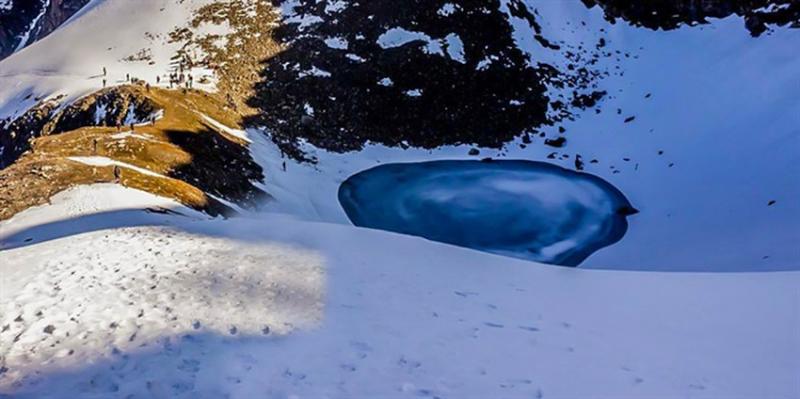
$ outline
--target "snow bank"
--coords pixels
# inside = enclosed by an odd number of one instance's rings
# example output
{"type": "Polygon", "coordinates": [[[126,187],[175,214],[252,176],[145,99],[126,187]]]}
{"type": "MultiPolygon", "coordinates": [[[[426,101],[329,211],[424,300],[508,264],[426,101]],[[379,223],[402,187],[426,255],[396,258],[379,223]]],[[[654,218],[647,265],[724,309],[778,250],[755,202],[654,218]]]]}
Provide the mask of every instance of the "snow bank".
{"type": "Polygon", "coordinates": [[[119,218],[111,217],[107,220],[95,219],[105,227],[114,227],[142,223],[156,223],[164,218],[158,217],[149,217],[140,213],[147,208],[168,209],[193,219],[208,219],[206,215],[182,205],[174,200],[156,196],[149,193],[113,184],[96,184],[87,186],[78,186],[57,194],[51,198],[50,204],[29,209],[6,221],[0,221],[0,249],[16,246],[31,238],[31,242],[37,242],[61,235],[97,228],[96,224],[86,223],[71,230],[61,231],[53,227],[57,222],[90,215],[119,215],[119,218]],[[38,237],[20,237],[20,233],[38,226],[52,226],[39,231],[44,234],[38,237]]]}
{"type": "Polygon", "coordinates": [[[247,132],[243,130],[231,128],[212,118],[204,114],[200,114],[203,119],[208,123],[215,129],[224,134],[226,134],[244,141],[249,143],[253,142],[248,136],[247,132]]]}
{"type": "Polygon", "coordinates": [[[123,168],[130,169],[149,176],[158,177],[165,177],[164,175],[127,163],[100,156],[90,156],[84,157],[74,156],[67,159],[87,165],[92,166],[104,167],[109,166],[118,166],[123,168]]]}

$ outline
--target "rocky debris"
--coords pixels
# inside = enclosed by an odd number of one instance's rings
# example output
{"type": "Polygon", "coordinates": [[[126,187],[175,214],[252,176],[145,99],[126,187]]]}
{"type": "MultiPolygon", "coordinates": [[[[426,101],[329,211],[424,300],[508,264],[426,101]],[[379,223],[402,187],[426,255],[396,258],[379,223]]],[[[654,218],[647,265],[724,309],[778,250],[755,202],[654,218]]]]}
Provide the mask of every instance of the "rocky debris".
{"type": "Polygon", "coordinates": [[[694,25],[708,23],[708,18],[724,18],[732,15],[736,15],[744,17],[746,27],[754,37],[763,34],[771,25],[788,26],[796,28],[800,27],[800,1],[796,0],[658,0],[640,1],[618,0],[581,0],[589,7],[599,6],[604,10],[606,18],[612,22],[621,19],[633,25],[653,29],[671,30],[684,25],[694,25]]]}
{"type": "Polygon", "coordinates": [[[573,98],[570,104],[574,107],[584,109],[590,108],[595,106],[607,93],[606,91],[594,91],[587,94],[581,94],[577,92],[573,92],[573,98]]]}
{"type": "Polygon", "coordinates": [[[578,154],[579,155],[576,155],[574,162],[575,169],[579,171],[585,170],[584,169],[584,163],[582,159],[582,156],[578,154]]]}
{"type": "Polygon", "coordinates": [[[637,214],[641,211],[631,206],[622,206],[624,207],[620,207],[617,211],[617,214],[624,216],[629,216],[637,214]]]}
{"type": "Polygon", "coordinates": [[[554,139],[545,139],[544,144],[552,147],[559,148],[563,147],[566,143],[566,138],[562,136],[561,136],[554,139]]]}
{"type": "Polygon", "coordinates": [[[135,53],[127,56],[123,58],[124,61],[129,62],[145,62],[152,63],[152,50],[148,48],[144,48],[146,49],[141,49],[135,53]]]}
{"type": "Polygon", "coordinates": [[[175,56],[174,72],[179,78],[185,71],[197,66],[213,70],[218,80],[217,88],[226,98],[225,106],[239,114],[251,114],[255,111],[247,105],[247,99],[254,95],[253,84],[259,80],[263,62],[282,50],[281,46],[271,37],[279,18],[277,10],[268,0],[224,0],[211,3],[198,9],[189,25],[176,28],[170,35],[170,43],[181,43],[182,47],[175,56]],[[224,25],[229,33],[222,35],[214,33],[198,34],[199,27],[209,25],[224,25]]]}
{"type": "Polygon", "coordinates": [[[294,2],[274,1],[304,18],[290,18],[274,31],[275,37],[286,49],[265,62],[255,95],[249,102],[260,113],[246,120],[249,125],[269,127],[272,138],[284,152],[296,159],[314,161],[298,147],[302,140],[328,150],[340,152],[358,150],[367,142],[392,146],[435,147],[454,144],[471,144],[498,149],[515,138],[532,130],[572,116],[570,98],[549,98],[548,86],[558,89],[570,88],[579,107],[593,106],[603,94],[592,86],[603,74],[586,65],[598,54],[552,42],[543,36],[535,11],[523,1],[470,1],[454,3],[445,0],[400,2],[387,0],[345,3],[332,1],[301,0],[294,2]],[[530,26],[535,41],[547,51],[566,51],[576,66],[570,71],[561,71],[548,64],[532,62],[528,54],[516,44],[511,16],[530,26]]]}
{"type": "Polygon", "coordinates": [[[30,149],[30,140],[41,135],[45,130],[45,126],[49,124],[53,115],[60,105],[60,99],[44,100],[18,118],[0,123],[0,169],[3,169],[12,163],[22,154],[30,149]]]}
{"type": "Polygon", "coordinates": [[[22,1],[13,1],[9,9],[0,9],[0,60],[11,54],[16,50],[32,43],[46,36],[57,28],[85,5],[89,0],[26,0],[22,1]],[[25,43],[19,43],[25,38],[25,43]]]}

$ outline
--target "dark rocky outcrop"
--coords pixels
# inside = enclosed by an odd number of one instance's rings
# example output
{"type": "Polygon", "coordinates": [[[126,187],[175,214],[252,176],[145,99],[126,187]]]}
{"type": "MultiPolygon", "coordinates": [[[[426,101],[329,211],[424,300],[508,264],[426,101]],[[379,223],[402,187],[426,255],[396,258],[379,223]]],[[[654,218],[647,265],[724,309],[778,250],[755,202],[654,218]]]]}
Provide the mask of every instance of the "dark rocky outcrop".
{"type": "MultiPolygon", "coordinates": [[[[559,101],[549,98],[547,85],[571,87],[581,93],[592,89],[593,72],[583,68],[573,71],[575,78],[564,77],[567,73],[544,63],[531,62],[529,55],[517,45],[511,15],[529,25],[531,38],[547,51],[560,51],[562,46],[543,37],[535,10],[522,1],[472,0],[453,2],[445,0],[375,0],[342,4],[334,1],[300,0],[293,10],[311,24],[287,21],[276,32],[276,37],[287,49],[265,62],[261,80],[249,105],[259,110],[259,114],[248,120],[249,124],[268,127],[276,143],[293,158],[306,159],[296,144],[304,140],[318,147],[334,151],[357,150],[369,142],[393,146],[435,147],[452,144],[468,144],[497,148],[535,127],[552,124],[560,118],[569,117],[570,100],[559,101]],[[392,45],[381,45],[381,39],[398,31],[417,38],[392,45]]],[[[580,98],[579,106],[592,106],[605,93],[596,92],[580,98]]]]}
{"type": "Polygon", "coordinates": [[[4,10],[0,9],[0,60],[13,53],[17,48],[26,46],[48,35],[60,26],[85,5],[89,0],[50,0],[49,3],[42,0],[14,0],[10,9],[4,10]],[[20,43],[28,34],[24,43],[20,43]]]}
{"type": "Polygon", "coordinates": [[[607,19],[612,22],[621,19],[636,26],[640,26],[652,29],[659,29],[670,30],[685,24],[690,25],[706,23],[708,18],[724,18],[734,14],[744,17],[746,27],[753,36],[758,36],[765,32],[770,25],[800,27],[800,0],[655,0],[641,1],[619,0],[581,0],[589,7],[600,6],[604,11],[607,19]]]}
{"type": "Polygon", "coordinates": [[[45,126],[49,123],[53,114],[59,105],[58,100],[54,99],[41,102],[21,116],[12,121],[8,119],[0,121],[0,169],[3,169],[12,163],[22,154],[30,148],[30,140],[38,136],[45,130],[45,126]]]}
{"type": "Polygon", "coordinates": [[[43,101],[15,120],[0,124],[0,169],[12,164],[18,157],[30,148],[30,141],[35,138],[70,131],[89,126],[114,126],[126,124],[126,121],[145,122],[158,111],[157,106],[149,99],[132,91],[120,88],[110,88],[83,98],[60,110],[60,98],[43,101]]]}

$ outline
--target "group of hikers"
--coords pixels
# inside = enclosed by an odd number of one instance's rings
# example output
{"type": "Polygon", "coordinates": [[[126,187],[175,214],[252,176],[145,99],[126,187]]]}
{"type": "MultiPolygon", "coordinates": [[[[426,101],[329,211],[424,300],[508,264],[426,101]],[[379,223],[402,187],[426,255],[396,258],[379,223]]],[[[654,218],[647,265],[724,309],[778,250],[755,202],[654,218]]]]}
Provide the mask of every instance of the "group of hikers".
{"type": "MultiPolygon", "coordinates": [[[[193,74],[185,72],[182,62],[177,71],[169,74],[169,88],[178,87],[184,84],[186,89],[193,89],[194,79],[193,74]]],[[[121,170],[118,165],[114,165],[113,170],[114,179],[116,183],[120,183],[121,179],[121,170]]],[[[107,81],[108,71],[106,67],[102,67],[102,84],[104,89],[107,85],[107,81]]],[[[126,82],[139,82],[143,80],[134,77],[132,78],[129,73],[126,73],[126,82]]],[[[92,142],[93,152],[96,156],[98,149],[98,139],[94,138],[92,142]]],[[[121,132],[123,125],[119,120],[116,124],[116,131],[121,132]]],[[[136,124],[132,121],[129,126],[131,133],[135,131],[136,124]]],[[[156,120],[155,115],[149,118],[150,125],[154,125],[156,120]]],[[[156,84],[160,86],[161,80],[161,76],[156,76],[156,84]]],[[[282,166],[283,172],[287,170],[286,162],[282,161],[282,166]]],[[[150,92],[150,84],[145,81],[146,91],[150,92]]]]}
{"type": "Polygon", "coordinates": [[[194,79],[191,74],[178,73],[176,72],[169,75],[170,81],[169,80],[170,88],[176,86],[185,85],[185,88],[189,88],[189,89],[193,88],[194,79]]]}
{"type": "MultiPolygon", "coordinates": [[[[194,82],[193,74],[184,72],[183,64],[180,64],[178,72],[169,73],[169,88],[179,87],[183,85],[187,89],[193,88],[194,82]]],[[[107,80],[108,72],[106,67],[102,67],[102,87],[107,88],[107,80]]],[[[128,73],[126,73],[126,82],[138,82],[143,80],[133,77],[128,73]]],[[[156,84],[160,86],[161,80],[161,75],[156,75],[156,84]]],[[[150,83],[145,82],[148,92],[150,88],[150,83]]]]}
{"type": "MultiPolygon", "coordinates": [[[[117,184],[121,182],[121,170],[119,166],[115,164],[113,167],[113,171],[114,181],[117,184]]],[[[93,150],[93,154],[97,156],[98,144],[98,140],[95,136],[92,141],[93,150]]],[[[96,172],[93,172],[93,176],[94,174],[96,172]]]]}
{"type": "Polygon", "coordinates": [[[189,89],[193,88],[194,78],[192,74],[185,72],[185,65],[183,60],[177,65],[177,70],[169,75],[169,87],[172,88],[175,86],[180,87],[181,85],[185,85],[185,88],[189,89]]]}

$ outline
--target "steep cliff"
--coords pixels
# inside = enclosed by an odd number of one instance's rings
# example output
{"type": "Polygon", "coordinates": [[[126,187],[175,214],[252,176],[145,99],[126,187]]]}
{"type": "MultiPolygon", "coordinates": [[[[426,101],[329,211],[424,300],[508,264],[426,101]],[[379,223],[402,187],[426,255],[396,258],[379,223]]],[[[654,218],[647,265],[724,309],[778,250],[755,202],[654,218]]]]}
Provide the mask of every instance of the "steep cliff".
{"type": "Polygon", "coordinates": [[[6,0],[0,3],[0,60],[16,51],[50,34],[79,10],[88,3],[88,0],[6,0]]]}

